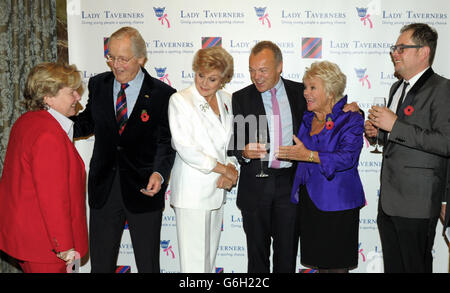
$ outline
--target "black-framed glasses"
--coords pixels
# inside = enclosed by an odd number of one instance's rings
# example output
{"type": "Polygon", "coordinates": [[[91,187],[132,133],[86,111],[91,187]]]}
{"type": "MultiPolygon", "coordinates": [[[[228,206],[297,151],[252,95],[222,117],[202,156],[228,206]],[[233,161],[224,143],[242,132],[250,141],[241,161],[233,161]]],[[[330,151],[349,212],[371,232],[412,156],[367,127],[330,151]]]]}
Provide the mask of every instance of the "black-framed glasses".
{"type": "Polygon", "coordinates": [[[396,51],[400,54],[402,54],[404,51],[404,49],[411,48],[421,48],[424,46],[420,45],[405,45],[401,44],[399,45],[394,45],[390,47],[390,53],[392,54],[396,51]]]}
{"type": "Polygon", "coordinates": [[[129,58],[119,57],[115,57],[109,54],[108,53],[105,57],[107,62],[115,63],[113,62],[117,61],[119,64],[123,64],[122,65],[127,63],[132,59],[135,57],[133,56],[129,58]]]}

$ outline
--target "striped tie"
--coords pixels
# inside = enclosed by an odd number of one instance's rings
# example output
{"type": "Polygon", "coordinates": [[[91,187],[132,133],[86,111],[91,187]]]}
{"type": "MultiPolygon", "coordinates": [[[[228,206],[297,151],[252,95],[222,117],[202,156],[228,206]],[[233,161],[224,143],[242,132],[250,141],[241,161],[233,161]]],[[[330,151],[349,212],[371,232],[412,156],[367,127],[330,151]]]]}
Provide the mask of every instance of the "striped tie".
{"type": "Polygon", "coordinates": [[[125,83],[126,84],[121,84],[121,88],[118,94],[116,105],[116,118],[119,128],[119,134],[121,135],[126,125],[127,121],[127,106],[125,90],[129,85],[125,83]]]}

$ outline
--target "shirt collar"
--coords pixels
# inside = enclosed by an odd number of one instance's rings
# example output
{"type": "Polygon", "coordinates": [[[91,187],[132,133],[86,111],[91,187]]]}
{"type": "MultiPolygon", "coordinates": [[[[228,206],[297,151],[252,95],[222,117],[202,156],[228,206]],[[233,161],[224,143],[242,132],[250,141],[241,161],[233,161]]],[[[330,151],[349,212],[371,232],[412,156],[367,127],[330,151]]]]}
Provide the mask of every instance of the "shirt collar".
{"type": "MultiPolygon", "coordinates": [[[[277,81],[277,83],[274,88],[275,88],[277,93],[281,92],[280,91],[280,89],[283,83],[282,84],[282,80],[280,76],[278,83],[277,81]]],[[[265,92],[268,93],[269,93],[270,96],[270,90],[269,90],[265,92]]]]}
{"type": "Polygon", "coordinates": [[[404,82],[409,82],[409,86],[408,89],[412,88],[414,85],[416,83],[426,70],[427,70],[431,67],[428,67],[426,68],[422,71],[417,74],[408,80],[404,80],[404,82]]]}
{"type": "Polygon", "coordinates": [[[74,122],[70,119],[52,108],[49,108],[48,111],[58,122],[66,133],[71,141],[73,140],[73,126],[74,122]]]}

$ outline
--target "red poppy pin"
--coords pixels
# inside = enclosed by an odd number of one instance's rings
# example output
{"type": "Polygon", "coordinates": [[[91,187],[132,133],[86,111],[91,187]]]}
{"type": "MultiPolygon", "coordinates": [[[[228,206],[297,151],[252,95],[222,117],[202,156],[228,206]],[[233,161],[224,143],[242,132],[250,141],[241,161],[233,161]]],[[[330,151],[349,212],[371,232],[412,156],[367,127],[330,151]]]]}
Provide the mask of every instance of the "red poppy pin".
{"type": "Polygon", "coordinates": [[[142,110],[141,115],[141,119],[143,122],[147,122],[149,120],[149,116],[146,110],[142,110]]]}
{"type": "Polygon", "coordinates": [[[224,102],[224,106],[227,113],[229,113],[229,111],[227,106],[224,102]]]}
{"type": "Polygon", "coordinates": [[[410,105],[408,106],[404,109],[404,114],[408,116],[411,116],[414,111],[414,108],[410,105]]]}
{"type": "Polygon", "coordinates": [[[326,123],[326,128],[327,130],[331,130],[334,126],[334,122],[332,121],[331,117],[328,117],[328,119],[326,123]]]}

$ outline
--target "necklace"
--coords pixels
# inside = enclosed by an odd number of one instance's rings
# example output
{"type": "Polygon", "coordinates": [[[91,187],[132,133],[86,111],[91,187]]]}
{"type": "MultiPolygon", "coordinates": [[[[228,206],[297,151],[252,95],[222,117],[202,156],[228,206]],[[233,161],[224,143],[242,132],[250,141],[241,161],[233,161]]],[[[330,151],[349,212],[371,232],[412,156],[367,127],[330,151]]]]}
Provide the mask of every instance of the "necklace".
{"type": "Polygon", "coordinates": [[[318,118],[315,114],[314,117],[318,122],[323,123],[325,122],[325,119],[322,120],[318,119],[318,118]]]}

